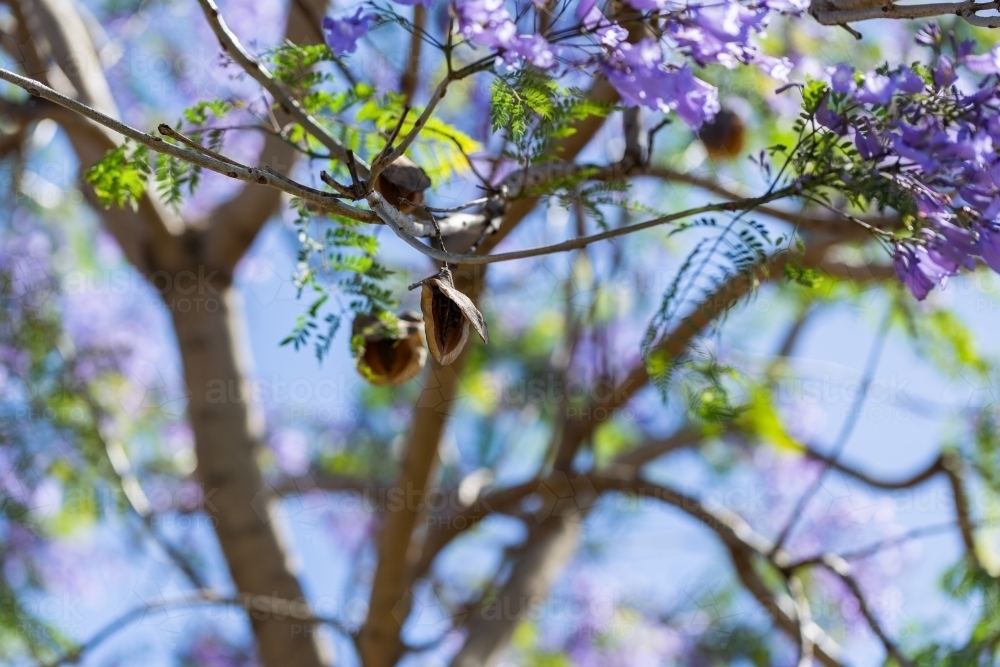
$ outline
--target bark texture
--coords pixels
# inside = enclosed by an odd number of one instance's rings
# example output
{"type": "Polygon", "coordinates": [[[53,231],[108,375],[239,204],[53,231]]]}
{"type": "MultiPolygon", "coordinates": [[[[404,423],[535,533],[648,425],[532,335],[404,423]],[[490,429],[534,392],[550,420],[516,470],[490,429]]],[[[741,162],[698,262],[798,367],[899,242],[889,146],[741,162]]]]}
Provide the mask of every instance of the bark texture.
{"type": "MultiPolygon", "coordinates": [[[[267,493],[254,455],[262,443],[259,410],[247,388],[246,323],[230,278],[234,267],[280,202],[280,194],[269,188],[250,185],[201,221],[182,221],[149,194],[140,198],[137,210],[100,210],[104,227],[114,237],[131,263],[159,289],[173,319],[188,393],[188,416],[194,433],[199,478],[212,500],[208,508],[236,588],[251,605],[250,619],[264,666],[320,667],[330,662],[310,624],[294,621],[310,613],[273,516],[276,500],[267,493]],[[264,601],[255,605],[253,595],[303,602],[298,608],[277,611],[264,601]]],[[[3,39],[3,48],[20,62],[25,72],[109,115],[119,115],[97,53],[75,0],[21,0],[10,3],[17,23],[16,33],[3,39]]],[[[89,121],[36,106],[36,117],[53,117],[67,134],[83,171],[116,145],[119,139],[89,121]]],[[[322,14],[326,3],[316,0],[292,3],[285,37],[300,44],[320,38],[314,16],[322,14]]],[[[292,148],[272,137],[266,141],[260,161],[284,172],[295,157],[292,148]]],[[[93,193],[85,185],[84,191],[93,202],[93,193]]]]}

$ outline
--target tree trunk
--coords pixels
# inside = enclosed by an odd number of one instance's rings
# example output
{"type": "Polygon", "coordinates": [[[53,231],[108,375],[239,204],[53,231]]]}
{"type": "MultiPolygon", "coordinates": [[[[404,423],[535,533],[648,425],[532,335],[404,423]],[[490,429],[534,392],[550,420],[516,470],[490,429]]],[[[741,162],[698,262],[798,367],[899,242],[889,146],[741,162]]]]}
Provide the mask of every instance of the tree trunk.
{"type": "Polygon", "coordinates": [[[208,497],[205,510],[214,521],[216,533],[238,591],[245,597],[263,664],[268,667],[318,667],[329,663],[314,626],[300,619],[310,614],[276,525],[276,499],[265,488],[255,457],[261,445],[262,417],[246,378],[246,326],[238,293],[233,289],[227,277],[221,278],[210,269],[202,266],[174,274],[171,288],[163,297],[172,314],[188,390],[188,414],[194,433],[199,478],[208,497]],[[303,602],[288,609],[272,609],[265,600],[253,600],[255,595],[303,602]]]}

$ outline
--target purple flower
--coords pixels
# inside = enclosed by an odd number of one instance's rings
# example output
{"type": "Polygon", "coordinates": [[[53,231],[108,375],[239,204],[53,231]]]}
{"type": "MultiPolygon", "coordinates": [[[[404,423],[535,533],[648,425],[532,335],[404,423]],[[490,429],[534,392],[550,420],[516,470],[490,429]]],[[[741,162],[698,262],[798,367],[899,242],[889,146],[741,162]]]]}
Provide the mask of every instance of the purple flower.
{"type": "Polygon", "coordinates": [[[980,257],[993,271],[1000,273],[1000,232],[995,223],[976,224],[975,228],[978,233],[978,245],[977,249],[980,257]]]}
{"type": "Polygon", "coordinates": [[[773,11],[780,13],[794,15],[800,15],[809,9],[810,4],[809,0],[764,0],[762,5],[773,11]]]}
{"type": "Polygon", "coordinates": [[[854,80],[854,68],[846,64],[840,64],[828,71],[830,78],[831,90],[836,93],[847,94],[851,94],[856,90],[857,86],[854,80]]]}
{"type": "Polygon", "coordinates": [[[428,8],[432,8],[436,5],[436,0],[393,0],[399,4],[410,5],[423,5],[428,8]]]}
{"type": "Polygon", "coordinates": [[[924,236],[929,239],[927,246],[928,259],[949,275],[953,275],[958,272],[959,266],[970,270],[974,269],[975,263],[974,256],[965,251],[959,246],[954,245],[944,236],[936,234],[929,229],[924,229],[924,236]]]}
{"type": "Polygon", "coordinates": [[[858,129],[855,134],[855,145],[863,159],[869,160],[878,155],[883,151],[877,135],[873,130],[870,124],[866,122],[866,126],[865,130],[858,129]]]}
{"type": "Polygon", "coordinates": [[[1000,74],[1000,46],[996,46],[990,52],[980,55],[972,55],[965,58],[963,62],[966,68],[975,73],[983,75],[996,74],[1000,74]]]}
{"type": "Polygon", "coordinates": [[[911,95],[919,93],[923,91],[925,86],[924,80],[911,69],[903,65],[897,73],[893,75],[899,90],[903,92],[911,95]]]}
{"type": "Polygon", "coordinates": [[[670,4],[670,0],[626,0],[627,4],[636,9],[643,12],[654,11],[663,11],[668,9],[670,4]]]}
{"type": "Polygon", "coordinates": [[[484,45],[496,48],[504,45],[517,34],[517,29],[510,15],[504,7],[503,0],[466,0],[454,4],[460,32],[465,39],[472,40],[484,45]]]}
{"type": "Polygon", "coordinates": [[[956,79],[955,66],[955,62],[948,56],[942,55],[939,60],[934,72],[933,78],[936,85],[940,88],[945,88],[953,84],[956,79]]]}
{"type": "Polygon", "coordinates": [[[794,67],[789,58],[778,58],[759,53],[751,55],[750,62],[755,64],[766,74],[775,79],[784,83],[788,83],[788,77],[794,67]]]}
{"type": "Polygon", "coordinates": [[[927,252],[923,247],[906,244],[896,243],[893,262],[897,275],[917,300],[924,300],[930,291],[947,277],[947,274],[929,260],[927,252]]]}
{"type": "Polygon", "coordinates": [[[892,78],[876,73],[870,73],[865,76],[864,84],[855,94],[855,99],[863,103],[873,104],[888,105],[891,101],[892,96],[895,91],[895,83],[892,78]]]}
{"type": "Polygon", "coordinates": [[[362,15],[362,9],[359,8],[353,17],[340,19],[325,17],[322,23],[326,43],[337,57],[354,52],[358,41],[368,30],[372,22],[377,18],[373,15],[362,15]]]}
{"type": "Polygon", "coordinates": [[[548,69],[555,64],[555,56],[548,41],[542,36],[537,34],[519,35],[515,23],[501,0],[465,0],[454,4],[460,32],[464,38],[501,51],[503,60],[514,66],[520,57],[541,69],[548,69]]]}
{"type": "Polygon", "coordinates": [[[504,58],[509,64],[517,64],[508,56],[515,55],[526,60],[536,67],[543,69],[551,68],[555,63],[555,57],[547,40],[540,35],[532,34],[530,35],[519,35],[510,40],[506,46],[504,58]]]}
{"type": "Polygon", "coordinates": [[[841,135],[845,133],[844,120],[842,116],[832,111],[829,107],[829,101],[828,97],[824,97],[817,109],[814,115],[817,122],[821,125],[841,135]]]}
{"type": "Polygon", "coordinates": [[[749,62],[755,50],[750,44],[750,33],[761,31],[766,24],[768,13],[765,9],[752,10],[733,0],[726,1],[700,6],[689,7],[683,18],[673,21],[669,30],[669,36],[681,46],[689,49],[692,58],[700,65],[718,63],[731,68],[741,62],[749,62]]]}
{"type": "Polygon", "coordinates": [[[648,37],[635,45],[626,43],[621,45],[618,53],[604,64],[605,74],[621,96],[623,101],[630,106],[644,106],[662,112],[673,110],[691,127],[697,129],[706,121],[714,117],[720,108],[716,89],[695,77],[687,65],[675,70],[667,70],[662,61],[662,50],[658,43],[648,37]]]}
{"type": "Polygon", "coordinates": [[[612,48],[625,41],[628,35],[627,31],[616,23],[611,23],[596,6],[596,0],[584,0],[577,6],[576,17],[587,30],[596,34],[602,45],[612,48]]]}
{"type": "Polygon", "coordinates": [[[931,47],[936,47],[941,44],[942,34],[939,25],[935,22],[931,22],[916,32],[915,40],[920,44],[931,47]]]}

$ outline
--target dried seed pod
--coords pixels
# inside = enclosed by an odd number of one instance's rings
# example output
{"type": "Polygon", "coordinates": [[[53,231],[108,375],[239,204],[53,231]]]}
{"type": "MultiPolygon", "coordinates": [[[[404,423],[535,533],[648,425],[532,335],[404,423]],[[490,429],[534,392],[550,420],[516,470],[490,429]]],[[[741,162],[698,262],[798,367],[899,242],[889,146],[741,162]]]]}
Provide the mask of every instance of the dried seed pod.
{"type": "Polygon", "coordinates": [[[430,187],[431,183],[425,171],[417,164],[405,156],[401,156],[381,172],[377,178],[374,187],[390,204],[398,207],[401,212],[408,214],[415,210],[414,204],[420,204],[424,201],[424,191],[430,187]],[[400,198],[409,200],[412,204],[400,202],[400,198]]]}
{"type": "Polygon", "coordinates": [[[709,156],[714,160],[732,159],[738,157],[744,148],[746,131],[745,125],[738,114],[728,109],[724,108],[717,113],[713,121],[703,124],[698,133],[699,138],[702,142],[709,156]]]}
{"type": "Polygon", "coordinates": [[[421,316],[413,312],[405,312],[399,315],[396,325],[389,325],[375,316],[360,314],[355,317],[352,327],[352,346],[355,350],[357,370],[373,385],[400,385],[415,377],[426,363],[427,353],[420,334],[424,327],[421,316]]]}
{"type": "Polygon", "coordinates": [[[454,287],[453,279],[450,271],[445,267],[439,274],[422,282],[421,307],[424,317],[428,347],[435,360],[442,365],[451,364],[458,356],[464,347],[469,337],[470,323],[486,344],[489,342],[486,324],[481,314],[470,299],[454,287]]]}

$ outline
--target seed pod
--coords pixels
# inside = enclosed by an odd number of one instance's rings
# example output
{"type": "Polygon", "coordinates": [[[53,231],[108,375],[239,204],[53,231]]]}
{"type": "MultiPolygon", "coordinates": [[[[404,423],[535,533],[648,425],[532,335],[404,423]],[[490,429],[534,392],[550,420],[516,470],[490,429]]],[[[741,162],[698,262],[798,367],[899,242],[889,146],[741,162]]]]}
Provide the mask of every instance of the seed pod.
{"type": "Polygon", "coordinates": [[[426,363],[427,353],[420,336],[423,326],[421,315],[413,312],[405,312],[399,315],[396,325],[390,325],[371,315],[359,314],[355,317],[352,327],[352,345],[355,353],[358,372],[373,385],[400,385],[415,377],[426,363]]]}
{"type": "Polygon", "coordinates": [[[703,124],[698,133],[699,138],[702,142],[709,156],[713,159],[718,160],[733,159],[739,156],[744,148],[746,131],[745,125],[738,114],[727,109],[722,109],[716,115],[712,122],[703,124]]]}
{"type": "Polygon", "coordinates": [[[405,156],[401,156],[381,172],[377,178],[374,187],[390,204],[399,208],[401,212],[408,214],[415,210],[414,204],[421,204],[424,199],[424,191],[430,187],[431,183],[429,178],[424,170],[414,162],[405,156]],[[413,205],[400,202],[401,198],[409,200],[413,205]]]}
{"type": "Polygon", "coordinates": [[[424,317],[428,347],[432,356],[442,365],[451,364],[458,356],[467,342],[471,324],[485,343],[489,342],[486,324],[482,315],[467,296],[455,289],[451,272],[446,267],[437,275],[422,282],[421,307],[424,317]]]}

